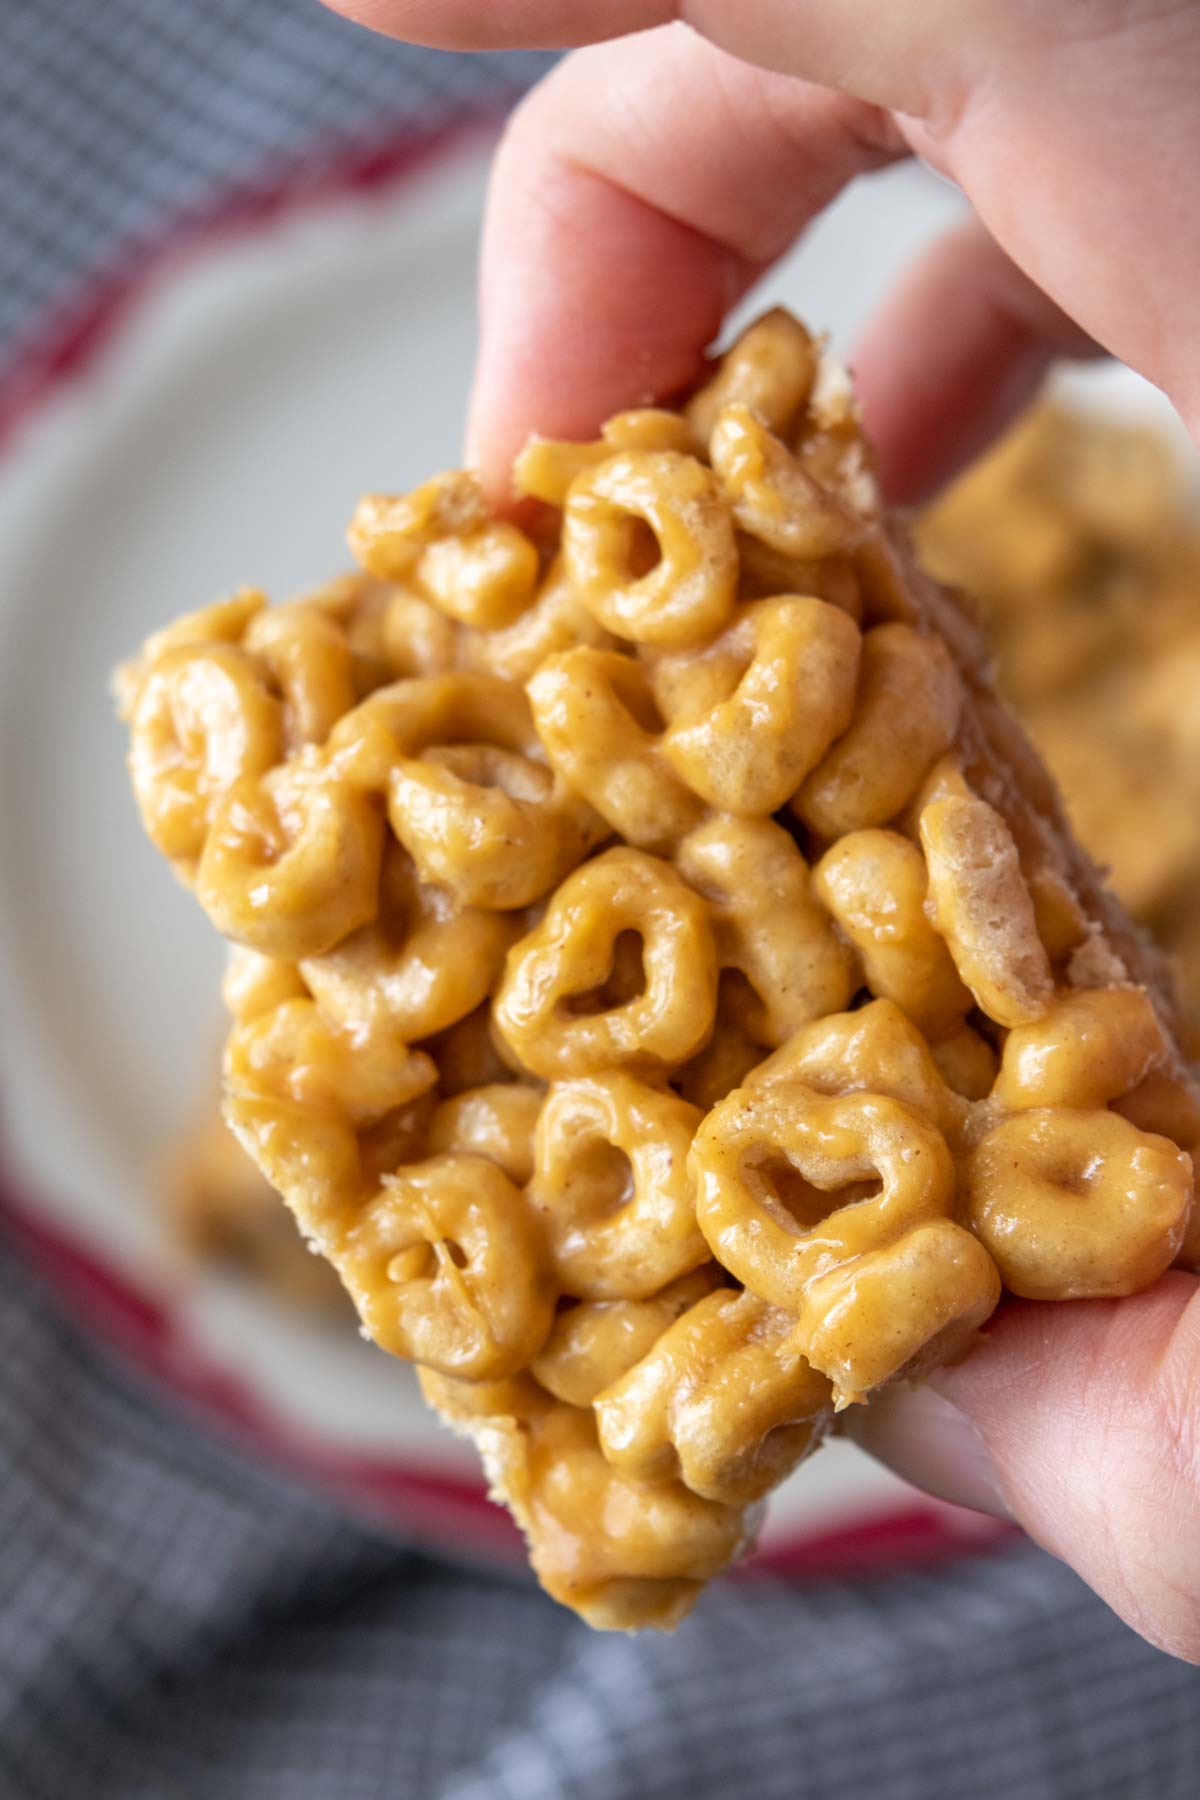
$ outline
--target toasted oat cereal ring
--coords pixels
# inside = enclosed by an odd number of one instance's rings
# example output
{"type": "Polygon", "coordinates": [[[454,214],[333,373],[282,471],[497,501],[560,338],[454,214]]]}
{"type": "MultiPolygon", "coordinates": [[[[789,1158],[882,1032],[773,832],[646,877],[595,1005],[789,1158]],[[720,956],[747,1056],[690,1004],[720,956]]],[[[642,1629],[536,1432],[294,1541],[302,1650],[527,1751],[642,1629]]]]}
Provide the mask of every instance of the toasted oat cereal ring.
{"type": "Polygon", "coordinates": [[[668,865],[637,850],[621,848],[607,851],[571,874],[552,897],[540,924],[510,951],[494,1007],[499,1032],[527,1068],[549,1080],[617,1068],[649,1074],[685,1063],[707,1039],[715,1014],[717,969],[714,942],[705,904],[668,865]],[[620,937],[628,932],[640,940],[641,986],[630,996],[609,1001],[604,992],[620,937]]]}
{"type": "Polygon", "coordinates": [[[553,1399],[530,1375],[523,1373],[495,1380],[468,1380],[419,1366],[416,1371],[421,1392],[427,1403],[437,1411],[445,1422],[456,1428],[466,1427],[468,1431],[477,1423],[503,1421],[523,1424],[551,1410],[553,1399]]]}
{"type": "Polygon", "coordinates": [[[796,1082],[829,1096],[857,1091],[883,1095],[900,1102],[936,1125],[948,1142],[956,1143],[968,1122],[968,1109],[959,1093],[947,1083],[924,1036],[892,1000],[878,999],[853,1011],[830,1015],[806,1025],[749,1074],[748,1085],[759,1086],[780,1080],[796,1082]]]}
{"type": "Polygon", "coordinates": [[[319,607],[300,601],[256,613],[247,626],[242,646],[259,658],[270,672],[282,696],[284,736],[289,747],[323,743],[338,719],[355,705],[358,697],[355,686],[353,656],[343,629],[319,607]]]}
{"type": "Polygon", "coordinates": [[[488,630],[510,626],[532,603],[540,572],[539,556],[534,545],[514,523],[491,518],[487,523],[462,536],[446,536],[427,545],[416,564],[413,576],[422,592],[448,617],[476,629],[488,630]]]}
{"type": "Polygon", "coordinates": [[[611,1465],[647,1482],[679,1477],[690,1490],[710,1500],[741,1506],[759,1500],[819,1444],[832,1410],[831,1384],[790,1345],[795,1320],[748,1292],[723,1289],[702,1298],[664,1331],[633,1366],[594,1398],[600,1447],[611,1465]]]}
{"type": "Polygon", "coordinates": [[[518,1187],[527,1184],[534,1169],[534,1135],[543,1099],[542,1089],[526,1083],[509,1081],[491,1083],[464,1091],[443,1101],[435,1108],[428,1128],[427,1139],[429,1153],[462,1152],[484,1156],[498,1165],[518,1187]]]}
{"type": "Polygon", "coordinates": [[[637,848],[660,850],[670,847],[701,818],[703,804],[665,760],[647,669],[643,664],[615,652],[579,646],[546,658],[527,687],[538,736],[555,771],[615,830],[637,848]]]}
{"type": "Polygon", "coordinates": [[[814,897],[805,861],[788,833],[772,821],[717,817],[700,826],[680,844],[674,862],[689,884],[709,902],[721,969],[738,971],[749,992],[726,994],[727,1008],[739,1026],[761,1045],[778,1046],[809,1020],[846,1006],[856,988],[853,966],[823,907],[814,897]]]}
{"type": "Polygon", "coordinates": [[[437,474],[406,495],[368,494],[359,501],[347,532],[351,551],[364,570],[384,581],[399,582],[411,577],[426,546],[446,538],[461,538],[486,527],[492,519],[477,478],[467,471],[448,471],[437,474]]]}
{"type": "Polygon", "coordinates": [[[1126,1095],[1169,1058],[1171,1051],[1153,1004],[1144,989],[1125,988],[1109,990],[1080,990],[1059,996],[1041,1020],[1011,1028],[1004,1045],[993,1098],[1006,1112],[1029,1107],[1097,1108],[1126,1095]]]}
{"type": "Polygon", "coordinates": [[[244,776],[223,795],[215,811],[196,875],[196,897],[218,930],[235,942],[286,962],[323,953],[373,917],[377,907],[384,824],[378,805],[369,797],[300,756],[260,777],[244,776]]]}
{"type": "Polygon", "coordinates": [[[536,548],[515,524],[495,518],[488,510],[476,477],[466,472],[454,471],[440,474],[406,496],[368,495],[359,503],[349,529],[350,546],[365,570],[384,581],[411,583],[448,618],[484,630],[510,625],[531,604],[541,568],[536,548]]]}
{"type": "Polygon", "coordinates": [[[609,649],[615,641],[577,598],[568,579],[560,556],[551,564],[531,605],[507,629],[484,631],[459,630],[455,654],[460,667],[489,673],[521,686],[526,685],[549,656],[581,646],[609,649]]]}
{"type": "Polygon", "coordinates": [[[938,1296],[947,1261],[971,1262],[952,1292],[972,1318],[999,1294],[967,1236],[945,1218],[953,1203],[955,1168],[937,1128],[901,1102],[876,1094],[857,1093],[824,1099],[798,1082],[778,1081],[737,1090],[708,1116],[693,1142],[692,1163],[697,1182],[697,1219],[717,1259],[753,1292],[796,1317],[795,1346],[833,1382],[838,1406],[849,1403],[911,1364],[947,1325],[938,1296]],[[916,1256],[905,1241],[917,1227],[939,1221],[952,1256],[916,1256]],[[871,1277],[859,1288],[855,1271],[871,1277]]]}
{"type": "Polygon", "coordinates": [[[578,596],[605,628],[634,642],[677,647],[703,641],[723,626],[735,602],[738,568],[731,516],[712,473],[692,457],[669,451],[623,451],[576,478],[569,491],[563,522],[563,554],[568,575],[578,596]],[[655,547],[641,559],[638,527],[652,535],[655,547]],[[650,559],[648,571],[638,564],[650,559]]]}
{"type": "Polygon", "coordinates": [[[532,436],[515,458],[512,476],[514,492],[562,509],[573,481],[621,450],[689,452],[695,447],[691,430],[679,414],[662,409],[644,408],[618,413],[604,423],[600,439],[580,443],[532,436]]]}
{"type": "Polygon", "coordinates": [[[809,332],[783,308],[775,308],[750,325],[720,359],[712,377],[688,402],[684,415],[697,442],[706,448],[719,413],[730,404],[741,403],[751,409],[775,435],[790,439],[800,423],[817,374],[818,350],[809,332]]]}
{"type": "Polygon", "coordinates": [[[427,1038],[464,1018],[485,1000],[499,976],[507,950],[521,931],[518,918],[461,905],[452,893],[420,880],[412,859],[394,839],[385,846],[378,917],[320,956],[304,959],[300,973],[327,1015],[347,1028],[370,1033],[383,1026],[410,1041],[427,1038]]]}
{"type": "Polygon", "coordinates": [[[692,1156],[698,1184],[697,1211],[700,1225],[718,1261],[761,1298],[796,1315],[804,1309],[807,1283],[830,1268],[895,1239],[911,1225],[948,1214],[953,1198],[955,1170],[940,1132],[908,1106],[884,1096],[860,1092],[822,1097],[795,1080],[768,1082],[737,1091],[707,1117],[696,1136],[692,1156]],[[876,1194],[839,1203],[840,1192],[864,1183],[879,1187],[876,1194]]]}
{"type": "Polygon", "coordinates": [[[725,1274],[711,1260],[648,1298],[583,1301],[560,1312],[552,1332],[530,1368],[542,1387],[559,1399],[574,1406],[589,1406],[601,1391],[622,1376],[649,1351],[667,1328],[698,1300],[723,1283],[725,1274]]]}
{"type": "Polygon", "coordinates": [[[308,997],[308,990],[296,965],[265,956],[258,952],[230,945],[221,988],[223,1002],[234,1019],[242,1021],[271,1010],[287,1000],[308,997]]]}
{"type": "Polygon", "coordinates": [[[537,549],[517,526],[490,515],[476,477],[466,472],[444,472],[404,496],[368,495],[358,505],[349,530],[351,548],[364,569],[388,582],[410,581],[447,616],[469,626],[487,629],[508,625],[531,603],[539,573],[537,549]]]}
{"type": "Polygon", "coordinates": [[[394,681],[444,673],[455,667],[459,635],[453,622],[427,600],[412,589],[402,587],[391,590],[382,619],[380,651],[394,681]]]}
{"type": "Polygon", "coordinates": [[[876,996],[893,1000],[929,1038],[939,1038],[958,1028],[974,1001],[960,978],[945,943],[926,916],[927,876],[924,858],[914,845],[894,831],[874,829],[848,833],[826,852],[812,873],[815,892],[856,950],[867,986],[876,996]]]}
{"type": "Polygon", "coordinates": [[[939,637],[920,633],[905,623],[886,623],[867,631],[863,637],[857,703],[852,723],[801,786],[790,804],[805,824],[822,836],[833,839],[851,831],[886,824],[906,806],[932,763],[949,747],[957,731],[962,703],[962,684],[949,652],[939,637]]]}
{"type": "Polygon", "coordinates": [[[537,1122],[535,1165],[529,1196],[542,1213],[556,1278],[562,1292],[587,1300],[645,1299],[707,1260],[708,1248],[697,1224],[688,1152],[702,1113],[671,1092],[649,1087],[625,1072],[611,1071],[551,1085],[537,1122]]]}
{"type": "Polygon", "coordinates": [[[174,862],[189,864],[202,855],[211,820],[223,796],[242,778],[260,775],[273,766],[283,753],[283,724],[281,704],[270,688],[263,665],[236,644],[223,642],[184,643],[163,650],[140,679],[132,706],[129,769],[145,829],[157,847],[174,862]]]}
{"type": "Polygon", "coordinates": [[[764,1060],[763,1044],[751,1036],[744,1021],[753,1017],[758,1005],[757,999],[737,971],[722,970],[719,977],[716,1018],[709,1041],[687,1063],[676,1069],[670,1083],[682,1097],[706,1112],[746,1080],[752,1070],[764,1060]]]}
{"type": "Polygon", "coordinates": [[[996,1262],[1007,1288],[1026,1298],[1047,1300],[1121,1296],[1148,1286],[1169,1267],[1183,1240],[1193,1196],[1192,1160],[1169,1140],[1141,1131],[1109,1110],[1026,1109],[1003,1121],[983,1137],[964,1163],[964,1217],[996,1262]]]}
{"type": "Polygon", "coordinates": [[[525,695],[506,681],[486,674],[462,672],[409,680],[378,691],[339,723],[328,746],[333,766],[348,779],[369,790],[386,792],[389,822],[427,881],[447,886],[464,905],[504,911],[525,906],[553,887],[605,832],[592,809],[546,767],[525,695]]]}
{"type": "Polygon", "coordinates": [[[982,1244],[958,1223],[940,1217],[915,1226],[894,1242],[863,1254],[857,1261],[813,1279],[807,1312],[796,1332],[796,1344],[833,1380],[837,1408],[865,1399],[876,1388],[900,1374],[912,1375],[962,1356],[1001,1300],[1001,1278],[991,1257],[982,1244]]]}
{"type": "Polygon", "coordinates": [[[784,555],[814,559],[847,552],[863,537],[866,528],[861,517],[841,503],[839,496],[810,472],[747,406],[734,402],[720,411],[710,437],[710,456],[738,529],[784,555]]]}
{"type": "Polygon", "coordinates": [[[940,1038],[929,1046],[932,1056],[945,1081],[956,1094],[970,1101],[981,1101],[989,1095],[994,1085],[998,1066],[998,1058],[990,1043],[968,1024],[964,1023],[948,1035],[940,1038]]]}
{"type": "Polygon", "coordinates": [[[340,1252],[337,1264],[371,1338],[383,1348],[446,1374],[477,1380],[494,1380],[522,1369],[543,1343],[553,1319],[553,1296],[535,1218],[521,1192],[494,1162],[485,1157],[460,1153],[433,1157],[384,1178],[383,1187],[359,1215],[340,1252]]]}
{"type": "Polygon", "coordinates": [[[1003,818],[985,801],[974,797],[938,799],[923,808],[918,825],[929,878],[929,914],[945,941],[961,977],[983,1011],[1000,1025],[1015,1027],[1042,1019],[1053,999],[1054,983],[1048,957],[1038,934],[1032,899],[1022,874],[1016,844],[1003,818]]]}
{"type": "Polygon", "coordinates": [[[241,588],[233,595],[182,616],[149,637],[136,655],[117,667],[112,685],[118,716],[126,722],[132,721],[137,700],[145,679],[167,653],[181,648],[218,643],[240,645],[249,621],[268,604],[266,597],[259,589],[241,588]]]}
{"type": "Polygon", "coordinates": [[[513,1493],[514,1508],[528,1535],[532,1565],[545,1589],[598,1628],[627,1629],[649,1623],[668,1630],[690,1609],[701,1586],[745,1548],[749,1529],[739,1509],[703,1499],[678,1482],[642,1483],[611,1466],[600,1452],[591,1411],[556,1404],[526,1428],[522,1476],[504,1485],[513,1493]]]}
{"type": "Polygon", "coordinates": [[[758,601],[743,608],[716,642],[695,656],[671,656],[669,672],[660,662],[654,673],[655,692],[671,721],[661,744],[664,757],[687,786],[715,808],[746,817],[764,816],[780,809],[853,718],[861,636],[849,615],[819,599],[782,597],[758,601]]]}
{"type": "Polygon", "coordinates": [[[261,1091],[256,1072],[245,1070],[237,1057],[227,1055],[222,1114],[238,1142],[265,1178],[286,1201],[311,1248],[335,1262],[336,1248],[362,1200],[364,1179],[357,1135],[344,1113],[314,1109],[285,1096],[261,1091]]]}
{"type": "Polygon", "coordinates": [[[275,1094],[313,1111],[339,1112],[357,1127],[368,1125],[432,1087],[438,1072],[427,1054],[412,1049],[396,1035],[377,1031],[368,1038],[340,1031],[325,1019],[312,999],[296,997],[236,1024],[229,1037],[226,1056],[226,1080],[261,1094],[275,1094]]]}

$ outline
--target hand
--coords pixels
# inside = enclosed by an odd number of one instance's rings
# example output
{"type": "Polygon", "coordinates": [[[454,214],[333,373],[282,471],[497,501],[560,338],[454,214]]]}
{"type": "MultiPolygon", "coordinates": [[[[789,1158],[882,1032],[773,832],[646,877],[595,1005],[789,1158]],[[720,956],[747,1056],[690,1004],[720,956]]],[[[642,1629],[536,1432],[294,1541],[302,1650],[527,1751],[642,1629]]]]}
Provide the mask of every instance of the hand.
{"type": "MultiPolygon", "coordinates": [[[[449,48],[592,43],[559,66],[516,112],[496,158],[482,266],[482,342],[469,448],[495,495],[506,494],[511,457],[528,433],[588,436],[608,413],[671,393],[690,380],[733,303],[851,178],[914,152],[955,178],[976,214],[929,250],[884,305],[854,358],[860,393],[891,497],[912,501],[942,479],[1023,403],[1051,356],[1106,348],[1163,388],[1200,441],[1200,335],[1194,327],[1200,244],[1193,172],[1200,167],[1200,6],[1183,0],[908,0],[387,0],[338,0],[340,10],[396,35],[449,48]]],[[[917,1390],[897,1389],[859,1416],[859,1436],[895,1466],[938,1493],[1015,1517],[1036,1540],[1071,1564],[1138,1632],[1177,1655],[1200,1662],[1200,1283],[1173,1273],[1150,1292],[1119,1302],[1005,1305],[972,1357],[917,1390]]]]}

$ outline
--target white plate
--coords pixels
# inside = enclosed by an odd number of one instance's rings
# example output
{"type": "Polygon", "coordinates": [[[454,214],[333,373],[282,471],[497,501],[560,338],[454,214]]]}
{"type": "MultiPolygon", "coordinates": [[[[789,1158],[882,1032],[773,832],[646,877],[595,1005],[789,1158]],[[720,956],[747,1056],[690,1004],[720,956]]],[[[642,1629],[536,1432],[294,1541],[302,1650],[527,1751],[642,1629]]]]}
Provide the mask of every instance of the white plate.
{"type": "MultiPolygon", "coordinates": [[[[104,1311],[180,1387],[433,1537],[494,1534],[468,1454],[429,1419],[407,1370],[345,1333],[304,1324],[233,1281],[183,1270],[165,1232],[147,1169],[166,1138],[190,1115],[211,1073],[221,1026],[215,993],[222,953],[209,926],[141,835],[106,686],[112,665],[161,622],[245,581],[283,597],[344,566],[343,527],[361,490],[402,488],[455,460],[472,356],[474,259],[484,179],[478,150],[452,157],[382,198],[322,202],[160,269],[79,381],[45,399],[0,466],[0,1087],[6,1114],[8,1184],[33,1239],[52,1243],[74,1292],[115,1299],[104,1311]]],[[[901,260],[959,207],[954,190],[911,167],[856,186],[766,287],[845,344],[901,260]]],[[[944,1518],[849,1446],[834,1445],[776,1499],[767,1544],[776,1548],[901,1513],[910,1522],[944,1518]]]]}

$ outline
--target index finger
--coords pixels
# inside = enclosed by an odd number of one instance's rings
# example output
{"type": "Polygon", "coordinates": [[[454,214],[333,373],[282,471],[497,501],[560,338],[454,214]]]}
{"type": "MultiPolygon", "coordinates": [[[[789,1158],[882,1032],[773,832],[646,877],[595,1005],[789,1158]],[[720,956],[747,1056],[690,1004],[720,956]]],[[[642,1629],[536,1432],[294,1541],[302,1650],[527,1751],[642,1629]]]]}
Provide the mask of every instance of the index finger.
{"type": "Polygon", "coordinates": [[[493,494],[505,493],[512,456],[532,431],[552,436],[587,436],[611,412],[667,397],[693,379],[730,306],[849,180],[908,152],[888,114],[863,102],[743,63],[677,26],[583,51],[560,65],[515,114],[495,161],[481,267],[481,344],[468,446],[493,494]]]}
{"type": "Polygon", "coordinates": [[[415,43],[452,50],[579,47],[679,23],[743,59],[827,85],[845,88],[874,102],[914,113],[923,111],[929,82],[946,89],[969,72],[993,68],[996,57],[1032,34],[1025,8],[1013,9],[1008,0],[910,0],[901,8],[889,0],[684,0],[504,0],[499,6],[492,0],[325,0],[333,9],[373,29],[415,43]]]}

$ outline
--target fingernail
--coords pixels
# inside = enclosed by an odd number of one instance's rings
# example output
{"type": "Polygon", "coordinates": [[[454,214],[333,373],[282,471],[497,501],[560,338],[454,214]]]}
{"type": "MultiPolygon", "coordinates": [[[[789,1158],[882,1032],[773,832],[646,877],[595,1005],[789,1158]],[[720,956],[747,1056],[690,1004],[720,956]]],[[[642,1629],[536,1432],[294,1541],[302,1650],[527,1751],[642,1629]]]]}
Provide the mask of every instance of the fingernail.
{"type": "Polygon", "coordinates": [[[854,1438],[874,1456],[920,1488],[948,1501],[1001,1519],[1015,1522],[986,1446],[969,1417],[928,1385],[914,1386],[905,1384],[877,1395],[867,1407],[859,1409],[851,1427],[854,1438]]]}

